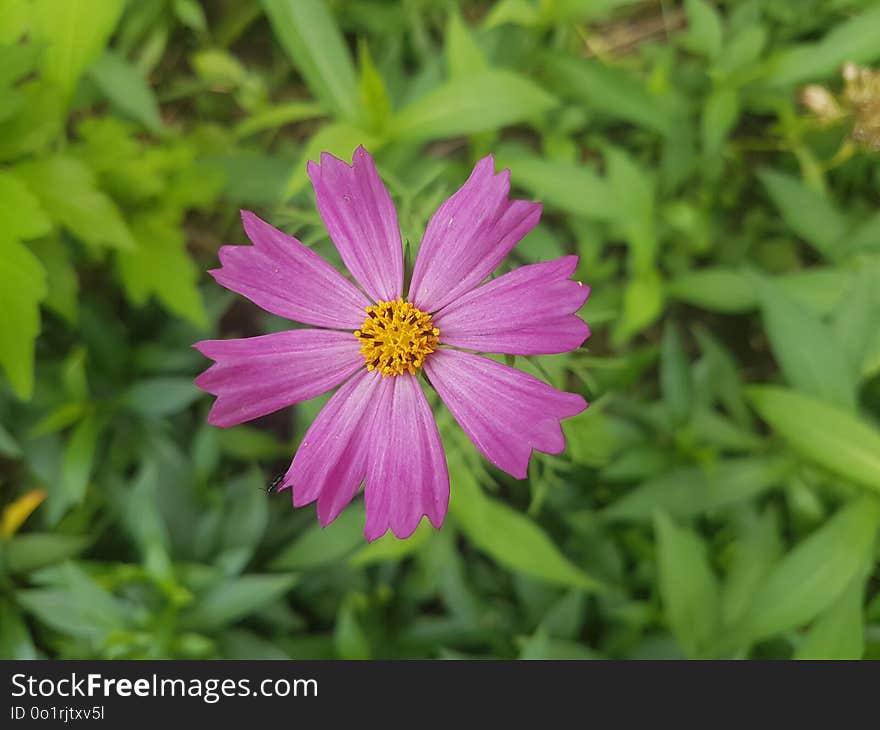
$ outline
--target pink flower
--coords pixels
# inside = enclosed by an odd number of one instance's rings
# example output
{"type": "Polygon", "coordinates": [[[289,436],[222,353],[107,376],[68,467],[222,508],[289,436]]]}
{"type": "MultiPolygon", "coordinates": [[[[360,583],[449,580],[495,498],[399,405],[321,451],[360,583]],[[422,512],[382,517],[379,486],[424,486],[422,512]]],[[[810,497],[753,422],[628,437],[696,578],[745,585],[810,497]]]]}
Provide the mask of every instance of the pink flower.
{"type": "Polygon", "coordinates": [[[569,278],[577,265],[576,255],[525,266],[482,284],[511,250],[537,224],[542,211],[539,203],[509,199],[510,170],[495,174],[492,156],[479,160],[466,183],[440,207],[428,224],[404,300],[404,266],[397,214],[369,153],[361,146],[354,153],[352,166],[326,153],[308,168],[324,225],[360,289],[313,251],[246,211],[242,213],[245,230],[254,246],[223,246],[219,252],[222,268],[210,272],[221,285],[246,297],[268,312],[315,327],[237,340],[207,340],[194,345],[215,363],[195,381],[200,388],[217,396],[207,421],[226,428],[338,388],[306,433],[280,488],[291,487],[296,508],[315,501],[321,525],[332,523],[365,482],[366,538],[373,541],[390,529],[400,539],[411,535],[424,515],[438,529],[444,520],[449,500],[449,477],[441,439],[418,375],[421,370],[479,451],[494,465],[517,478],[525,478],[531,451],[559,454],[565,446],[560,420],[580,413],[588,405],[580,395],[559,391],[528,374],[465,350],[523,355],[561,353],[577,348],[590,335],[587,325],[574,314],[586,300],[590,289],[569,278]]]}

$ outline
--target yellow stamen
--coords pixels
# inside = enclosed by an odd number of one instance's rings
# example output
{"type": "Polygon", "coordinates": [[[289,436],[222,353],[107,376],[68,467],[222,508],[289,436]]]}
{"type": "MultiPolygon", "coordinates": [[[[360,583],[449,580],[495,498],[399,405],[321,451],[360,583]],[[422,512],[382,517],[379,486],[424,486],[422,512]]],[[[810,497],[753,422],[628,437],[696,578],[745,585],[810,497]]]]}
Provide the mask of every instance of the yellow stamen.
{"type": "Polygon", "coordinates": [[[435,351],[439,344],[439,331],[433,324],[430,315],[421,311],[401,298],[395,301],[381,301],[366,308],[367,315],[361,328],[353,333],[362,344],[360,351],[364,357],[368,370],[377,370],[384,376],[396,376],[407,372],[413,375],[428,355],[435,351]]]}

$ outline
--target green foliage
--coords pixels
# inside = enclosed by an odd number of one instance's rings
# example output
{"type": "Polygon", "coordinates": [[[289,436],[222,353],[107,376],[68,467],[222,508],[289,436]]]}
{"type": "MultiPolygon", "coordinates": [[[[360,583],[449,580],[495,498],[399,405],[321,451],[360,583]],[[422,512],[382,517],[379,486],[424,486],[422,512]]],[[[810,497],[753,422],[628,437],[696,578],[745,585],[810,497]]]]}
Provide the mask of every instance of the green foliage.
{"type": "Polygon", "coordinates": [[[211,4],[195,0],[0,0],[0,658],[123,658],[880,658],[877,535],[880,524],[880,230],[878,157],[852,136],[853,118],[812,112],[803,92],[809,84],[839,91],[843,63],[880,63],[880,11],[870,2],[779,0],[580,1],[276,0],[211,4]],[[427,220],[484,154],[511,170],[514,196],[543,202],[542,221],[500,269],[577,253],[576,278],[592,288],[581,314],[594,333],[583,348],[565,355],[515,358],[514,365],[591,401],[590,409],[563,424],[568,445],[561,455],[533,454],[527,480],[515,481],[483,460],[439,402],[435,403],[451,477],[451,510],[440,532],[425,521],[411,538],[364,542],[361,496],[328,528],[272,489],[325,398],[249,424],[221,430],[205,424],[211,400],[192,381],[209,363],[190,347],[198,339],[254,336],[289,326],[221,290],[209,277],[221,245],[246,243],[237,211],[251,208],[339,265],[319,218],[304,167],[324,150],[348,160],[359,143],[371,150],[397,207],[411,265],[427,220]]]}

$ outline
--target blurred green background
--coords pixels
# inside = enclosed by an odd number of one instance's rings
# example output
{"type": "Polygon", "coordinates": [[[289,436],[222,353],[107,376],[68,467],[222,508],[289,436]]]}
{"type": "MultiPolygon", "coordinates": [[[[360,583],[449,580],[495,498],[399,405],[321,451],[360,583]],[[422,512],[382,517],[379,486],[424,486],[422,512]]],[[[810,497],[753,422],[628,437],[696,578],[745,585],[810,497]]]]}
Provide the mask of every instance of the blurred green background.
{"type": "Polygon", "coordinates": [[[83,658],[485,658],[880,658],[880,574],[875,540],[880,522],[880,79],[880,4],[874,0],[467,0],[0,0],[0,656],[83,658]],[[211,399],[191,384],[208,363],[190,347],[199,338],[251,336],[288,327],[210,280],[219,245],[245,242],[237,210],[250,208],[339,264],[316,211],[304,164],[325,149],[347,159],[359,143],[372,151],[399,210],[403,235],[414,249],[429,217],[485,153],[511,169],[517,194],[544,202],[544,218],[504,266],[579,253],[578,277],[594,289],[581,314],[594,331],[582,350],[566,355],[516,359],[516,365],[588,398],[592,408],[565,424],[569,447],[562,456],[533,455],[529,480],[515,481],[483,460],[447,414],[437,409],[452,478],[451,511],[440,533],[423,524],[412,539],[364,543],[359,499],[327,531],[318,527],[313,507],[293,511],[288,495],[267,494],[324,398],[227,431],[205,425],[211,399]]]}

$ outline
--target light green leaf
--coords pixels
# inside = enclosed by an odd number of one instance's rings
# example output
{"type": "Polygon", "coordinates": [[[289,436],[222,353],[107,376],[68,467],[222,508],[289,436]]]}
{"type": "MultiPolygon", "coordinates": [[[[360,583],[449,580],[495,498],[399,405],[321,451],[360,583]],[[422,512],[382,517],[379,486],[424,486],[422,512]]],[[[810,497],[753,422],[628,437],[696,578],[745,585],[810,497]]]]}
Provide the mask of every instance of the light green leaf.
{"type": "Polygon", "coordinates": [[[740,114],[741,109],[739,93],[734,89],[721,87],[714,90],[706,99],[701,120],[701,137],[704,153],[708,156],[713,156],[720,153],[729,134],[736,124],[740,114]]]}
{"type": "Polygon", "coordinates": [[[90,76],[108,99],[124,114],[140,122],[150,131],[159,134],[165,130],[155,95],[145,79],[137,70],[121,56],[113,52],[106,52],[90,67],[90,76]]]}
{"type": "Polygon", "coordinates": [[[34,254],[40,259],[46,271],[48,294],[43,304],[67,320],[70,324],[75,325],[78,318],[78,304],[79,282],[77,272],[70,260],[67,246],[56,236],[49,236],[29,243],[29,245],[34,254]]]}
{"type": "Polygon", "coordinates": [[[710,648],[717,630],[719,614],[719,594],[717,581],[708,563],[705,546],[699,536],[690,530],[676,525],[662,512],[658,512],[653,519],[657,544],[657,565],[659,586],[668,623],[685,652],[692,657],[705,656],[710,648]]]}
{"type": "Polygon", "coordinates": [[[423,141],[499,129],[539,117],[557,104],[557,100],[529,79],[506,70],[488,70],[465,77],[452,79],[398,112],[392,122],[391,134],[396,138],[423,141]]]}
{"type": "Polygon", "coordinates": [[[828,522],[799,544],[781,560],[756,589],[748,610],[732,636],[744,639],[749,643],[791,630],[811,620],[835,602],[859,574],[870,556],[880,519],[880,508],[874,499],[864,498],[853,501],[842,509],[828,522]]]}
{"type": "Polygon", "coordinates": [[[322,0],[261,0],[276,35],[309,88],[325,107],[341,118],[351,122],[357,122],[361,116],[355,71],[343,37],[322,0]]]}
{"type": "Polygon", "coordinates": [[[476,43],[470,30],[465,23],[457,10],[452,10],[449,14],[446,27],[444,51],[448,73],[451,78],[463,77],[482,72],[489,68],[484,54],[476,43]]]}
{"type": "Polygon", "coordinates": [[[864,606],[865,576],[859,573],[850,584],[813,624],[796,650],[794,658],[802,660],[860,660],[864,652],[864,606]]]}
{"type": "Polygon", "coordinates": [[[374,64],[367,41],[363,40],[358,44],[359,74],[358,88],[361,102],[368,128],[378,134],[383,133],[387,126],[392,115],[392,104],[386,84],[379,70],[374,64]]]}
{"type": "Polygon", "coordinates": [[[243,138],[268,129],[276,129],[287,124],[322,116],[326,113],[323,107],[319,104],[311,102],[303,102],[295,101],[268,107],[260,109],[237,125],[235,129],[236,137],[243,138]]]}
{"type": "Polygon", "coordinates": [[[59,86],[63,96],[70,98],[82,73],[101,53],[115,27],[125,5],[124,0],[102,0],[98,3],[91,0],[35,0],[33,4],[32,29],[34,39],[47,44],[43,65],[43,77],[59,86]]]}
{"type": "Polygon", "coordinates": [[[39,304],[46,296],[46,273],[40,261],[23,245],[10,237],[0,227],[0,330],[0,362],[17,397],[28,400],[33,392],[33,376],[34,342],[40,330],[39,304]]]}
{"type": "Polygon", "coordinates": [[[685,9],[689,24],[687,39],[687,47],[708,58],[714,58],[721,50],[723,30],[721,16],[717,9],[711,4],[705,0],[686,0],[685,9]]]}
{"type": "Polygon", "coordinates": [[[79,239],[94,246],[108,246],[123,249],[134,249],[135,242],[118,209],[111,199],[97,189],[93,173],[85,164],[73,158],[59,155],[20,164],[14,168],[14,174],[26,184],[30,190],[40,201],[45,210],[79,239]]]}
{"type": "Polygon", "coordinates": [[[141,215],[132,221],[132,231],[138,247],[131,251],[119,252],[117,261],[122,281],[129,299],[138,306],[143,306],[151,295],[155,296],[168,311],[186,319],[199,327],[207,325],[207,315],[201,295],[196,285],[199,278],[199,271],[186,252],[184,236],[181,228],[163,217],[154,215],[141,215]]]}
{"type": "Polygon", "coordinates": [[[662,280],[658,272],[651,270],[629,280],[624,290],[623,307],[622,315],[616,326],[613,336],[614,343],[618,345],[622,344],[654,322],[662,312],[664,301],[664,289],[662,280]]]}
{"type": "Polygon", "coordinates": [[[753,386],[747,390],[747,394],[761,417],[782,434],[794,450],[806,459],[818,464],[843,477],[880,492],[880,431],[850,413],[803,394],[773,386],[753,386]]]}
{"type": "Polygon", "coordinates": [[[5,171],[0,170],[0,231],[9,238],[29,239],[45,235],[51,231],[52,225],[51,221],[37,199],[30,191],[22,180],[5,171]]]}

